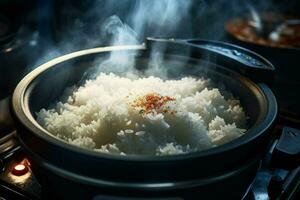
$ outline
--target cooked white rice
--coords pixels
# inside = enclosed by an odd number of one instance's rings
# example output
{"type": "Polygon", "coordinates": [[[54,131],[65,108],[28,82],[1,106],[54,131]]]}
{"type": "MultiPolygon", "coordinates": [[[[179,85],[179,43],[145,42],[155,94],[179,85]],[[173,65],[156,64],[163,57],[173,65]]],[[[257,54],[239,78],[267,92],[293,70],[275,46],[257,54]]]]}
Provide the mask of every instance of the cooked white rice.
{"type": "Polygon", "coordinates": [[[54,108],[49,110],[43,109],[37,114],[37,120],[49,132],[71,144],[101,152],[124,155],[132,154],[155,155],[163,155],[178,154],[205,149],[224,144],[244,134],[246,130],[246,116],[238,100],[225,98],[217,88],[213,88],[210,80],[200,78],[186,77],[179,80],[163,80],[157,77],[137,78],[127,78],[118,76],[114,74],[106,74],[102,73],[94,80],[89,80],[82,86],[74,90],[65,102],[58,102],[54,108]]]}

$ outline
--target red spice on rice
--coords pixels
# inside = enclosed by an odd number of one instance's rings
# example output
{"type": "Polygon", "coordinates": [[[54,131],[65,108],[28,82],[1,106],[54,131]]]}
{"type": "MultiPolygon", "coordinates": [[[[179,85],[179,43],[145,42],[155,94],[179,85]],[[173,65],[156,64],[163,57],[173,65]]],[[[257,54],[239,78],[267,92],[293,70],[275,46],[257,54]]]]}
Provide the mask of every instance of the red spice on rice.
{"type": "Polygon", "coordinates": [[[165,96],[161,96],[160,94],[156,93],[151,93],[149,94],[148,94],[139,98],[133,102],[132,106],[135,107],[141,108],[140,113],[141,114],[147,114],[155,111],[158,113],[166,113],[173,114],[177,112],[175,110],[171,110],[167,107],[164,107],[164,105],[168,102],[177,100],[173,97],[165,96]]]}

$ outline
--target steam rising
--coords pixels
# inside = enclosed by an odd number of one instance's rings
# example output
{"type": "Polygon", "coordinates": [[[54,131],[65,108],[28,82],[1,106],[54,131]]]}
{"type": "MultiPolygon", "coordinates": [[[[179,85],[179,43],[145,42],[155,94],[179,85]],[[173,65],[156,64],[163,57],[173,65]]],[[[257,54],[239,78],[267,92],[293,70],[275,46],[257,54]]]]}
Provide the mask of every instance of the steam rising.
{"type": "Polygon", "coordinates": [[[134,44],[138,44],[136,32],[132,29],[126,24],[123,23],[120,18],[114,15],[107,19],[103,26],[103,28],[105,32],[105,34],[113,36],[112,37],[112,44],[115,45],[134,44]]]}
{"type": "MultiPolygon", "coordinates": [[[[136,45],[138,44],[136,32],[127,25],[122,22],[117,16],[112,16],[107,19],[103,26],[104,34],[111,38],[111,45],[136,45]]],[[[101,63],[97,69],[98,72],[113,72],[117,73],[132,72],[134,71],[134,65],[136,52],[116,51],[112,51],[109,56],[108,60],[101,61],[101,63]]]]}
{"type": "Polygon", "coordinates": [[[255,23],[256,28],[260,31],[262,31],[262,22],[260,17],[256,10],[251,6],[249,6],[249,8],[252,19],[255,23]]]}
{"type": "Polygon", "coordinates": [[[158,36],[165,34],[160,31],[162,30],[168,33],[169,37],[173,32],[182,27],[178,27],[185,18],[185,24],[191,21],[190,11],[190,7],[193,1],[189,0],[154,0],[152,1],[138,1],[135,6],[135,10],[131,16],[131,20],[133,28],[140,37],[145,34],[146,27],[152,27],[153,31],[152,32],[153,36],[158,36]]]}
{"type": "MultiPolygon", "coordinates": [[[[141,40],[145,40],[141,37],[145,34],[146,27],[152,27],[154,34],[159,34],[162,29],[168,32],[172,32],[177,29],[183,18],[189,16],[189,10],[192,0],[164,0],[166,1],[157,0],[153,1],[138,1],[135,6],[129,20],[131,23],[133,28],[122,22],[118,16],[114,15],[107,19],[102,27],[102,33],[106,38],[110,38],[110,44],[115,45],[134,45],[141,44],[141,40]]],[[[118,51],[113,51],[107,60],[101,62],[97,70],[98,72],[105,72],[126,73],[128,76],[136,73],[135,66],[134,68],[136,52],[118,51]]],[[[149,66],[146,72],[147,75],[156,75],[165,76],[166,72],[161,67],[163,57],[161,55],[164,51],[164,46],[161,45],[157,46],[154,45],[151,50],[149,66]]]]}

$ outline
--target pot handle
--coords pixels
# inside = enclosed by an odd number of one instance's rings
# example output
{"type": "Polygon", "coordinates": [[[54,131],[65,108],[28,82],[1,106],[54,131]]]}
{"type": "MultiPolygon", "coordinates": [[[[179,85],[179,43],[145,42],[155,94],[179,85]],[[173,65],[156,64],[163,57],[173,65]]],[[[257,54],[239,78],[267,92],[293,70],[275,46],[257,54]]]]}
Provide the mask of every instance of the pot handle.
{"type": "Polygon", "coordinates": [[[184,41],[189,44],[195,45],[199,48],[201,48],[209,50],[209,51],[217,53],[227,57],[250,67],[265,69],[272,69],[274,68],[272,64],[264,58],[253,52],[238,46],[227,43],[221,42],[211,41],[207,42],[202,40],[195,39],[192,39],[184,41]]]}
{"type": "Polygon", "coordinates": [[[223,42],[218,41],[195,39],[173,39],[151,38],[146,38],[145,45],[147,49],[157,48],[162,49],[168,53],[166,54],[177,54],[181,55],[187,53],[191,57],[200,58],[200,59],[204,56],[208,56],[208,60],[212,59],[215,64],[222,64],[227,63],[226,67],[243,75],[247,77],[256,82],[262,82],[262,81],[271,85],[273,82],[275,70],[274,66],[268,60],[256,53],[247,49],[231,44],[223,42]]]}
{"type": "Polygon", "coordinates": [[[274,71],[275,69],[274,67],[268,60],[252,51],[235,45],[224,42],[208,40],[196,39],[173,39],[153,38],[147,38],[145,43],[158,42],[162,43],[162,42],[182,44],[201,49],[209,52],[218,54],[230,59],[247,66],[252,68],[259,69],[269,70],[274,71]]]}
{"type": "Polygon", "coordinates": [[[288,127],[284,127],[281,136],[278,141],[274,148],[271,159],[271,166],[273,167],[285,169],[292,169],[300,166],[300,130],[288,127]]]}

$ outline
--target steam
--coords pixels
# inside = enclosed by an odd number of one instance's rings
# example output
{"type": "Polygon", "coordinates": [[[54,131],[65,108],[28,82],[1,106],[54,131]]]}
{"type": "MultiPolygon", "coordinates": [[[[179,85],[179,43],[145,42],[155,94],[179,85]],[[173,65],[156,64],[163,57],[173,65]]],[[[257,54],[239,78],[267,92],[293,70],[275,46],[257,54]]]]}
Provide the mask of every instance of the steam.
{"type": "Polygon", "coordinates": [[[137,33],[126,24],[124,24],[118,16],[114,15],[107,19],[103,26],[104,27],[103,29],[105,32],[105,34],[112,36],[112,44],[115,45],[137,44],[138,44],[137,37],[137,33]]]}
{"type": "MultiPolygon", "coordinates": [[[[103,34],[107,37],[111,37],[111,45],[135,45],[139,44],[136,32],[127,25],[122,22],[118,16],[112,16],[106,20],[103,26],[103,34]]],[[[112,51],[110,54],[108,59],[101,62],[97,69],[97,72],[104,72],[125,73],[130,74],[135,71],[134,67],[136,52],[116,51],[112,51]]]]}
{"type": "Polygon", "coordinates": [[[262,28],[262,23],[261,18],[255,9],[251,6],[249,6],[249,10],[250,10],[251,17],[255,24],[253,25],[260,31],[262,31],[263,27],[262,28]]]}
{"type": "Polygon", "coordinates": [[[186,24],[191,22],[190,9],[192,2],[191,0],[154,0],[152,1],[137,1],[136,5],[130,20],[132,24],[133,28],[138,34],[140,36],[144,36],[147,28],[152,28],[152,37],[160,36],[164,35],[170,37],[176,30],[182,28],[178,26],[184,20],[186,24]]]}
{"type": "MultiPolygon", "coordinates": [[[[162,30],[170,36],[176,29],[181,28],[179,26],[184,18],[189,18],[189,11],[192,1],[190,0],[163,0],[165,1],[157,0],[152,1],[137,1],[132,12],[128,20],[132,27],[124,23],[118,16],[114,15],[108,18],[104,23],[102,27],[102,35],[106,38],[110,38],[110,45],[134,45],[141,44],[144,40],[143,36],[148,32],[147,28],[152,28],[151,32],[155,35],[163,35],[162,30]]],[[[101,61],[97,69],[98,72],[112,72],[126,74],[127,76],[138,73],[135,69],[135,60],[136,52],[120,51],[112,51],[107,60],[101,61]]],[[[163,59],[162,55],[165,49],[164,45],[154,45],[151,49],[148,67],[145,75],[159,75],[162,77],[166,77],[166,68],[162,68],[163,59]]]]}

